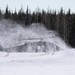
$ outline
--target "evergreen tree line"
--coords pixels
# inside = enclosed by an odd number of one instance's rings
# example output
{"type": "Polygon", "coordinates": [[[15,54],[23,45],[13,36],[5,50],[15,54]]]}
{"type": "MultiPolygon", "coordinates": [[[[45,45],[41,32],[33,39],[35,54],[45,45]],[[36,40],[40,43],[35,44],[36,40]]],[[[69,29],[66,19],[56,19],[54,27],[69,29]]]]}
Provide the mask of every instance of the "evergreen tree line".
{"type": "Polygon", "coordinates": [[[21,8],[17,13],[16,8],[14,12],[11,12],[8,7],[7,5],[5,12],[6,13],[2,13],[1,9],[0,12],[0,20],[2,18],[15,20],[17,23],[22,23],[26,26],[28,26],[33,23],[42,23],[46,28],[50,30],[54,30],[58,32],[61,37],[65,40],[65,42],[69,44],[73,47],[75,47],[75,13],[71,13],[71,10],[69,9],[66,14],[63,10],[63,8],[61,8],[61,9],[57,14],[56,11],[52,11],[50,10],[46,11],[44,10],[40,11],[38,8],[37,11],[33,12],[29,12],[31,11],[29,9],[27,5],[26,13],[25,11],[24,13],[22,6],[21,8]]]}

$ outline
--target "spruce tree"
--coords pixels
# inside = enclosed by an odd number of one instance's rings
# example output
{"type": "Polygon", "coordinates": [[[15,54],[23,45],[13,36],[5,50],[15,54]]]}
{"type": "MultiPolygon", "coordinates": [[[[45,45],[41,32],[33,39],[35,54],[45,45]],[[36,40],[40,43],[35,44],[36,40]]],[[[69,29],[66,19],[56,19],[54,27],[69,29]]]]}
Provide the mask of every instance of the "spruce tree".
{"type": "Polygon", "coordinates": [[[9,17],[8,5],[7,4],[6,8],[4,17],[8,19],[9,17]]]}
{"type": "Polygon", "coordinates": [[[29,22],[29,9],[27,5],[26,15],[25,22],[26,26],[28,26],[29,22]]]}

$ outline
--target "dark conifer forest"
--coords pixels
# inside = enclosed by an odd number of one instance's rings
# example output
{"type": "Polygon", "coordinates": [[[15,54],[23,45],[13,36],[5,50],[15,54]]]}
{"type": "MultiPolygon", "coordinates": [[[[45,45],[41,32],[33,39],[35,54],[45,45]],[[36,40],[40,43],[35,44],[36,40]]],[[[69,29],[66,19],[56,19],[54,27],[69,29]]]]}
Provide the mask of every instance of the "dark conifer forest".
{"type": "Polygon", "coordinates": [[[29,26],[33,23],[42,23],[39,25],[43,24],[46,28],[50,30],[54,30],[57,31],[62,38],[62,40],[63,38],[65,42],[73,47],[75,47],[75,13],[71,13],[71,11],[69,8],[67,12],[65,12],[62,7],[58,13],[58,11],[54,11],[49,9],[48,11],[42,10],[41,11],[37,9],[37,11],[30,12],[30,8],[29,10],[28,5],[25,12],[24,9],[21,7],[19,11],[17,13],[16,8],[14,12],[10,11],[8,6],[7,6],[4,12],[0,9],[0,20],[3,19],[10,19],[16,21],[18,23],[22,23],[20,24],[26,26],[24,27],[29,26]]]}

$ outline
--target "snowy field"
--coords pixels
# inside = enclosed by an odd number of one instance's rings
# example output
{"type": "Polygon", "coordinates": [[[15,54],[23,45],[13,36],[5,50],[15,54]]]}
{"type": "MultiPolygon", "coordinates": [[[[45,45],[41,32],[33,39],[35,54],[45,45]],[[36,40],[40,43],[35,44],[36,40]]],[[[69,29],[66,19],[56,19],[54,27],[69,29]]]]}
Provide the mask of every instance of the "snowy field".
{"type": "Polygon", "coordinates": [[[9,53],[8,57],[7,55],[6,57],[7,53],[3,52],[0,52],[0,75],[75,75],[75,56],[73,51],[73,49],[71,53],[71,50],[67,50],[69,51],[60,51],[53,54],[47,53],[9,53]]]}

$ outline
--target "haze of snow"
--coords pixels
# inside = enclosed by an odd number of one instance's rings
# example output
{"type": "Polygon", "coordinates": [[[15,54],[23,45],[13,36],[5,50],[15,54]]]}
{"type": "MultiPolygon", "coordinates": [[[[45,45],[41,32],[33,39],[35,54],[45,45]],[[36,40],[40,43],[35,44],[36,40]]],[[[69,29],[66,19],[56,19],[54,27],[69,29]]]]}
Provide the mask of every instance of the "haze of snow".
{"type": "Polygon", "coordinates": [[[8,48],[22,45],[26,43],[26,42],[30,42],[41,41],[39,40],[43,41],[50,42],[55,44],[64,49],[66,47],[67,47],[65,43],[62,39],[60,39],[57,33],[53,31],[50,30],[49,32],[41,23],[41,27],[39,24],[33,24],[29,27],[24,28],[23,26],[22,28],[22,25],[16,23],[10,20],[6,20],[4,19],[0,21],[0,45],[4,48],[8,48]]]}
{"type": "Polygon", "coordinates": [[[20,25],[13,22],[12,21],[10,22],[6,20],[1,20],[0,23],[0,43],[2,47],[3,45],[3,48],[7,48],[17,46],[22,45],[26,42],[33,42],[38,41],[38,39],[34,40],[33,38],[42,38],[41,40],[43,41],[50,42],[57,45],[58,46],[63,50],[61,50],[52,54],[43,52],[37,53],[9,53],[9,54],[6,52],[0,52],[0,75],[75,75],[75,53],[74,49],[68,47],[65,43],[58,35],[58,34],[53,31],[49,31],[42,26],[41,27],[37,24],[33,24],[28,28],[24,28],[20,26],[20,25]],[[27,40],[28,39],[30,40],[27,40]]]}

